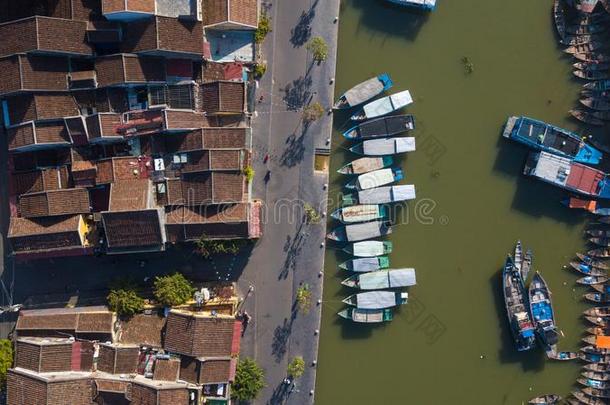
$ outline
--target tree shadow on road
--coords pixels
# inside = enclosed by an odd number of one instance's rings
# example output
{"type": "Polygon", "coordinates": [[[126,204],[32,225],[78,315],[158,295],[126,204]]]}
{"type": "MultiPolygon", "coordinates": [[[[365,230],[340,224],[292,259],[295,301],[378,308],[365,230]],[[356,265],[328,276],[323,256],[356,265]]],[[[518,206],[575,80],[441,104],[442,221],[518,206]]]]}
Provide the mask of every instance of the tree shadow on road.
{"type": "Polygon", "coordinates": [[[308,232],[302,232],[305,222],[303,217],[293,239],[287,235],[287,240],[284,246],[284,252],[286,253],[286,257],[280,273],[278,277],[278,280],[286,279],[291,271],[294,271],[296,267],[296,261],[302,250],[304,244],[308,235],[308,232]]]}
{"type": "Polygon", "coordinates": [[[288,389],[289,385],[284,383],[282,380],[276,387],[272,393],[271,397],[267,403],[269,405],[277,405],[283,403],[287,397],[289,393],[288,389]]]}
{"type": "Polygon", "coordinates": [[[295,304],[293,307],[290,319],[284,318],[283,325],[275,327],[272,345],[272,353],[276,362],[278,363],[282,360],[285,355],[287,351],[287,343],[292,331],[292,327],[297,313],[295,304]]]}
{"type": "Polygon", "coordinates": [[[289,83],[282,89],[284,93],[283,101],[285,102],[287,110],[292,111],[298,111],[309,102],[313,95],[311,91],[312,82],[312,78],[307,74],[296,79],[289,83]]]}
{"type": "Polygon", "coordinates": [[[304,45],[308,41],[311,36],[311,24],[315,16],[315,9],[319,0],[315,0],[308,11],[303,11],[296,26],[291,30],[291,34],[290,41],[295,48],[304,45]]]}
{"type": "Polygon", "coordinates": [[[304,139],[305,137],[305,131],[303,131],[298,137],[295,132],[286,139],[286,148],[283,152],[279,162],[281,166],[290,168],[295,166],[300,163],[303,159],[305,151],[304,139]]]}

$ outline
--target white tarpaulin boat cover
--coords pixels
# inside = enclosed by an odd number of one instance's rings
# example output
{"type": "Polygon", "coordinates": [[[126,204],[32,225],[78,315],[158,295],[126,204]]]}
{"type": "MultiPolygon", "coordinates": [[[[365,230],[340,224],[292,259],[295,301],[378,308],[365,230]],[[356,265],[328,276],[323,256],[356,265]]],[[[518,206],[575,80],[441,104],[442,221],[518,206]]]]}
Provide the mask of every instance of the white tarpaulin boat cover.
{"type": "Polygon", "coordinates": [[[358,193],[358,202],[361,204],[380,204],[416,199],[415,186],[413,185],[399,185],[397,186],[389,186],[360,191],[358,193]]]}
{"type": "Polygon", "coordinates": [[[404,269],[384,270],[363,274],[359,276],[359,287],[363,290],[373,290],[389,288],[394,288],[412,286],[416,284],[415,269],[409,268],[404,269]]]}
{"type": "Polygon", "coordinates": [[[364,173],[383,168],[383,158],[361,158],[352,162],[352,169],[354,173],[364,173]]]}
{"type": "Polygon", "coordinates": [[[359,222],[370,221],[378,218],[379,214],[379,207],[376,205],[355,205],[357,206],[343,207],[341,216],[344,222],[359,222]]]}
{"type": "Polygon", "coordinates": [[[353,107],[366,101],[370,99],[383,91],[383,83],[376,77],[368,80],[355,86],[344,94],[345,98],[349,105],[353,107]]]}
{"type": "Polygon", "coordinates": [[[353,252],[354,256],[364,256],[368,257],[377,256],[384,254],[384,246],[383,242],[379,241],[362,241],[364,242],[353,243],[353,252]]]}
{"type": "Polygon", "coordinates": [[[409,91],[407,90],[379,99],[367,104],[363,108],[366,118],[369,119],[385,115],[412,103],[413,101],[409,91]]]}
{"type": "Polygon", "coordinates": [[[385,223],[381,221],[377,221],[373,222],[370,222],[358,224],[346,225],[345,228],[345,232],[347,241],[360,241],[377,237],[385,235],[391,233],[391,229],[385,223]]]}
{"type": "Polygon", "coordinates": [[[392,307],[397,304],[396,299],[396,293],[389,291],[372,291],[356,294],[356,307],[362,309],[380,309],[392,307]]]}
{"type": "Polygon", "coordinates": [[[378,170],[364,174],[358,176],[358,187],[362,190],[369,189],[385,185],[394,182],[394,174],[391,168],[384,169],[378,170]]]}
{"type": "Polygon", "coordinates": [[[416,143],[414,137],[398,137],[396,138],[375,139],[364,141],[362,147],[363,154],[368,155],[373,155],[377,156],[384,155],[391,155],[401,153],[416,151],[416,143]]]}
{"type": "Polygon", "coordinates": [[[379,268],[379,259],[375,257],[366,258],[354,259],[352,263],[352,270],[355,272],[366,272],[375,270],[379,268]]]}
{"type": "Polygon", "coordinates": [[[380,310],[376,311],[360,309],[355,309],[352,313],[352,320],[356,322],[369,323],[383,322],[383,311],[380,310]]]}

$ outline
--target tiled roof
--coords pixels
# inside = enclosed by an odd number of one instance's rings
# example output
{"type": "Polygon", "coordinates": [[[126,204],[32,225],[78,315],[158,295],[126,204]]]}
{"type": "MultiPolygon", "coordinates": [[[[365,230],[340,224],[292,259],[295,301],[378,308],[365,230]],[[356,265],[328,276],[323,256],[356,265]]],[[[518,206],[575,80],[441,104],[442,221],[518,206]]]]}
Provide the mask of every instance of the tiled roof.
{"type": "Polygon", "coordinates": [[[122,344],[141,344],[158,348],[162,346],[162,332],[165,327],[167,318],[153,314],[149,315],[145,314],[135,314],[131,319],[121,321],[119,341],[122,344]]]}
{"type": "Polygon", "coordinates": [[[0,78],[0,95],[8,94],[21,91],[64,91],[68,90],[68,86],[66,78],[69,71],[69,58],[63,57],[32,55],[14,55],[6,58],[0,58],[0,71],[4,72],[0,78]]]}
{"type": "Polygon", "coordinates": [[[155,13],[155,0],[102,0],[102,11],[104,14],[125,11],[139,12],[146,13],[155,13]]]}
{"type": "Polygon", "coordinates": [[[194,21],[188,21],[172,18],[157,16],[150,19],[130,23],[125,28],[121,52],[129,53],[174,54],[201,58],[203,54],[203,26],[200,22],[194,21]]]}
{"type": "Polygon", "coordinates": [[[168,241],[175,242],[197,240],[204,236],[211,239],[249,238],[249,207],[247,203],[238,204],[186,207],[169,207],[166,216],[166,226],[168,241]]]}
{"type": "Polygon", "coordinates": [[[202,109],[209,114],[220,113],[241,113],[245,112],[245,83],[241,82],[223,81],[217,81],[215,82],[209,82],[201,84],[202,109]]]}
{"type": "Polygon", "coordinates": [[[130,211],[146,209],[150,207],[150,201],[152,197],[151,184],[149,180],[145,179],[138,179],[134,180],[125,180],[116,182],[111,184],[110,193],[109,211],[130,211]]]}
{"type": "Polygon", "coordinates": [[[19,338],[15,344],[15,367],[19,367],[38,372],[51,372],[72,371],[72,362],[73,342],[68,339],[62,338],[47,338],[43,339],[37,338],[19,338]]]}
{"type": "Polygon", "coordinates": [[[182,179],[167,179],[167,205],[190,205],[230,203],[241,202],[245,200],[245,182],[243,174],[239,172],[204,172],[186,176],[182,179]]]}
{"type": "Polygon", "coordinates": [[[164,348],[168,351],[194,357],[213,357],[230,356],[232,355],[235,319],[229,318],[213,318],[197,316],[192,316],[172,311],[168,316],[164,348]]]}
{"type": "Polygon", "coordinates": [[[154,369],[153,380],[170,381],[177,381],[180,367],[180,359],[171,358],[169,359],[157,359],[154,365],[154,369]]]}
{"type": "Polygon", "coordinates": [[[184,383],[172,383],[165,381],[157,381],[145,379],[137,379],[132,385],[130,396],[131,405],[187,405],[189,402],[189,393],[184,383]]]}
{"type": "Polygon", "coordinates": [[[8,371],[7,380],[7,405],[52,405],[60,404],[81,405],[91,405],[93,394],[93,389],[92,380],[89,373],[81,373],[77,372],[63,373],[58,377],[54,374],[49,375],[39,374],[23,369],[12,369],[8,371]]]}
{"type": "Polygon", "coordinates": [[[187,163],[183,164],[180,170],[183,173],[191,173],[205,171],[227,170],[240,171],[243,169],[244,157],[244,150],[231,150],[223,149],[221,150],[206,150],[190,152],[187,158],[187,163]]]}
{"type": "Polygon", "coordinates": [[[200,376],[199,380],[201,384],[221,383],[225,383],[233,381],[236,364],[235,360],[231,359],[210,359],[202,362],[200,366],[200,376]]]}
{"type": "Polygon", "coordinates": [[[164,241],[164,233],[162,229],[158,209],[150,209],[148,210],[113,212],[106,212],[102,213],[102,218],[104,226],[108,248],[113,249],[162,248],[164,241]]]}
{"type": "Polygon", "coordinates": [[[112,374],[130,374],[136,372],[139,356],[139,346],[119,346],[108,344],[100,344],[99,347],[98,370],[104,372],[112,374]]]}
{"type": "Polygon", "coordinates": [[[47,145],[51,147],[64,146],[69,146],[72,141],[65,125],[63,121],[47,122],[43,123],[35,122],[30,122],[11,127],[7,129],[8,146],[9,150],[19,150],[30,149],[36,145],[47,145]]]}
{"type": "Polygon", "coordinates": [[[204,0],[203,3],[204,22],[206,26],[228,23],[232,23],[254,28],[256,28],[258,21],[258,0],[204,0]]]}
{"type": "Polygon", "coordinates": [[[22,195],[19,200],[19,209],[22,216],[28,218],[46,216],[52,216],[78,214],[88,213],[91,212],[89,196],[88,190],[83,188],[75,188],[71,189],[54,190],[36,193],[22,195]]]}
{"type": "Polygon", "coordinates": [[[51,168],[47,169],[13,173],[11,177],[11,190],[13,195],[18,195],[59,189],[64,188],[68,188],[69,174],[66,165],[58,168],[51,168]]]}
{"type": "Polygon", "coordinates": [[[16,328],[19,335],[25,332],[32,331],[38,332],[69,331],[80,333],[90,333],[113,334],[114,314],[104,307],[78,307],[76,308],[42,309],[43,310],[22,310],[17,321],[16,328]]]}
{"type": "Polygon", "coordinates": [[[56,120],[81,114],[73,97],[68,94],[57,94],[43,93],[41,94],[29,94],[12,96],[7,98],[7,109],[10,125],[15,125],[25,122],[35,120],[56,120]]]}
{"type": "Polygon", "coordinates": [[[103,184],[125,180],[132,180],[140,178],[141,165],[139,159],[136,157],[116,157],[96,162],[97,170],[96,184],[103,184]]]}
{"type": "Polygon", "coordinates": [[[180,134],[172,134],[162,137],[165,144],[166,153],[186,152],[207,149],[245,149],[248,145],[247,140],[248,132],[248,128],[225,128],[211,127],[191,131],[180,134]]]}
{"type": "Polygon", "coordinates": [[[11,217],[8,234],[8,238],[14,251],[18,253],[40,251],[78,247],[84,246],[79,233],[80,214],[66,217],[50,217],[34,219],[11,217]]]}
{"type": "Polygon", "coordinates": [[[98,84],[101,88],[103,86],[120,85],[130,83],[141,83],[162,82],[166,82],[165,71],[165,59],[156,57],[132,55],[128,54],[117,54],[119,55],[106,56],[97,58],[95,62],[98,84]]]}

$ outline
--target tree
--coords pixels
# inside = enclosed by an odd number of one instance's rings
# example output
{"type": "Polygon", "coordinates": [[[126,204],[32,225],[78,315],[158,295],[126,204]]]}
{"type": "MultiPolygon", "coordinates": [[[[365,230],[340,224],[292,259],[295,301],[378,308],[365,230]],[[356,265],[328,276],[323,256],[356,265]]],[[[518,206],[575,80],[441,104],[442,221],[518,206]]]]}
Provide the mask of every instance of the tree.
{"type": "Polygon", "coordinates": [[[307,44],[307,48],[313,55],[313,59],[318,62],[321,62],[327,59],[328,55],[328,46],[325,40],[321,36],[316,36],[310,40],[307,44]]]}
{"type": "Polygon", "coordinates": [[[295,357],[294,357],[292,361],[288,364],[288,368],[287,369],[288,375],[294,378],[298,378],[303,375],[303,374],[305,370],[305,363],[303,357],[299,356],[295,357]]]}
{"type": "Polygon", "coordinates": [[[306,106],[303,108],[302,117],[304,121],[308,124],[321,118],[324,113],[324,108],[319,102],[315,102],[306,106]]]}
{"type": "Polygon", "coordinates": [[[260,78],[266,73],[267,67],[266,63],[262,62],[259,62],[255,64],[253,73],[256,80],[260,78]]]}
{"type": "Polygon", "coordinates": [[[6,378],[7,370],[12,366],[13,358],[13,346],[11,341],[7,339],[0,339],[0,389],[4,389],[6,382],[6,378]]]}
{"type": "Polygon", "coordinates": [[[260,17],[258,27],[254,34],[254,38],[256,43],[262,43],[265,38],[270,31],[271,33],[271,20],[266,13],[263,12],[260,17]]]}
{"type": "Polygon", "coordinates": [[[182,305],[191,299],[195,290],[191,282],[184,277],[181,273],[174,273],[174,274],[155,278],[154,285],[154,296],[160,303],[166,306],[171,306],[182,305]]]}
{"type": "Polygon", "coordinates": [[[321,221],[321,217],[319,213],[314,209],[312,205],[305,203],[303,207],[304,207],[305,217],[307,223],[310,224],[317,224],[321,221]]]}
{"type": "Polygon", "coordinates": [[[252,359],[246,357],[244,360],[240,360],[237,366],[235,379],[231,386],[231,391],[233,398],[242,401],[249,401],[255,399],[265,385],[264,378],[265,378],[263,369],[252,359]]]}
{"type": "Polygon", "coordinates": [[[246,166],[243,170],[243,173],[246,178],[247,181],[250,182],[253,180],[255,173],[254,169],[250,166],[246,166]]]}
{"type": "Polygon", "coordinates": [[[122,317],[130,317],[137,313],[142,311],[144,307],[144,299],[139,296],[134,289],[115,289],[110,291],[109,295],[107,297],[108,305],[111,310],[117,312],[118,315],[122,317]]]}
{"type": "Polygon", "coordinates": [[[311,292],[309,284],[305,283],[300,286],[297,290],[296,297],[296,301],[299,309],[306,313],[308,312],[311,304],[311,292]]]}

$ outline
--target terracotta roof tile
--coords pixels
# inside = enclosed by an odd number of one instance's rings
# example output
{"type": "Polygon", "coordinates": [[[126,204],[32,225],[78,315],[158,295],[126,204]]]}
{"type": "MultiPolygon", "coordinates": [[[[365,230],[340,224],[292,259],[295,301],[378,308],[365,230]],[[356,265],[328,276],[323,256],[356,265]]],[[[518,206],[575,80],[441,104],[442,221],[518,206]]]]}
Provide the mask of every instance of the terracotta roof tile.
{"type": "Polygon", "coordinates": [[[137,157],[116,157],[96,162],[97,170],[96,184],[102,184],[111,183],[117,181],[138,179],[140,175],[140,164],[137,157]]]}
{"type": "Polygon", "coordinates": [[[154,369],[153,380],[172,381],[177,381],[180,367],[180,359],[171,358],[169,359],[157,359],[154,365],[154,369]]]}
{"type": "Polygon", "coordinates": [[[233,379],[236,365],[234,360],[230,359],[212,359],[203,361],[200,366],[200,376],[199,380],[201,384],[224,383],[231,382],[233,379]]]}
{"type": "Polygon", "coordinates": [[[198,316],[191,316],[174,312],[170,312],[167,323],[165,342],[164,348],[168,351],[194,357],[212,357],[231,356],[233,340],[235,319],[229,318],[210,318],[198,316]]]}
{"type": "Polygon", "coordinates": [[[245,110],[245,83],[241,82],[221,81],[209,82],[201,84],[202,109],[209,114],[220,113],[243,113],[245,110]]]}
{"type": "Polygon", "coordinates": [[[18,195],[53,190],[64,188],[68,188],[69,173],[67,167],[63,166],[59,168],[53,168],[24,172],[13,173],[11,177],[12,195],[18,195]]]}
{"type": "Polygon", "coordinates": [[[168,205],[190,205],[230,203],[244,201],[245,195],[245,182],[243,174],[239,172],[204,172],[186,176],[182,179],[167,179],[167,201],[168,205]]]}
{"type": "Polygon", "coordinates": [[[151,191],[151,184],[149,180],[145,179],[138,179],[136,180],[125,180],[117,182],[111,184],[110,193],[109,211],[131,211],[145,209],[150,207],[150,200],[152,196],[151,191]]]}
{"type": "Polygon", "coordinates": [[[113,249],[161,248],[164,242],[158,209],[149,209],[149,210],[114,212],[106,212],[102,213],[102,218],[106,235],[108,248],[113,249]]]}
{"type": "Polygon", "coordinates": [[[8,234],[8,238],[13,248],[17,253],[46,250],[60,249],[83,246],[79,231],[80,214],[66,217],[50,217],[34,219],[11,217],[8,234]]]}
{"type": "Polygon", "coordinates": [[[54,190],[43,192],[22,195],[19,200],[19,209],[22,216],[29,218],[33,217],[78,214],[87,213],[91,212],[88,189],[78,188],[72,189],[54,190]]]}
{"type": "Polygon", "coordinates": [[[114,321],[114,314],[103,307],[79,307],[75,308],[65,308],[21,311],[16,325],[16,329],[19,334],[25,331],[39,331],[37,332],[61,330],[62,331],[71,331],[74,333],[82,333],[87,334],[91,333],[112,334],[114,321]]]}
{"type": "Polygon", "coordinates": [[[167,318],[153,314],[149,315],[145,314],[137,314],[128,320],[121,321],[121,333],[119,339],[120,343],[125,344],[140,344],[152,346],[158,348],[162,346],[162,333],[165,327],[167,318]]]}

